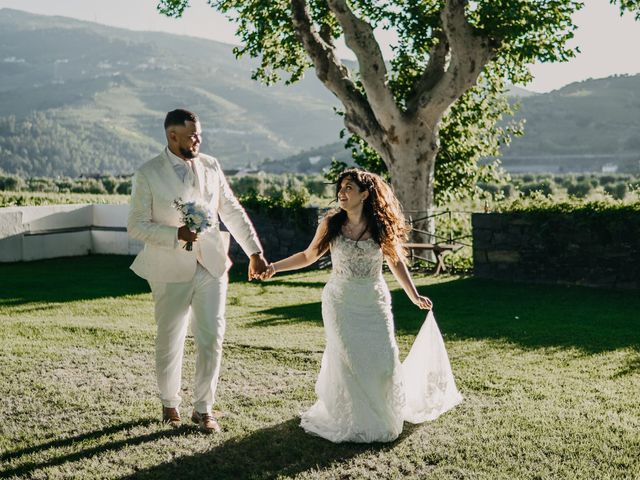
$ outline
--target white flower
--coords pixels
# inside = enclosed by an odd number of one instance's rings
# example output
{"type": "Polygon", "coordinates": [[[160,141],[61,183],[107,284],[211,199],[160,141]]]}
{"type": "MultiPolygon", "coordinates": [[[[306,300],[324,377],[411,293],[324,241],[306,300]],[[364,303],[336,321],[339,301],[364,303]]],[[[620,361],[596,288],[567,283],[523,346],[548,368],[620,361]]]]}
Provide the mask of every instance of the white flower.
{"type": "Polygon", "coordinates": [[[191,220],[196,226],[201,226],[205,220],[202,214],[198,212],[193,214],[192,213],[191,220]]]}

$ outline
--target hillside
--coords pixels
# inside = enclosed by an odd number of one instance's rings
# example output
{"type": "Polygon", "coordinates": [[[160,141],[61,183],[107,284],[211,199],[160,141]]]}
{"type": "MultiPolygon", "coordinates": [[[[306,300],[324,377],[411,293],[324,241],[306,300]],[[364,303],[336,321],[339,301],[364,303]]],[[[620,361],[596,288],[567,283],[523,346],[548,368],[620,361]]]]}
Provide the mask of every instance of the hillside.
{"type": "Polygon", "coordinates": [[[295,155],[281,159],[264,161],[258,165],[259,169],[269,173],[318,173],[331,166],[332,159],[344,162],[350,165],[355,165],[349,149],[344,149],[345,141],[340,141],[322,146],[306,150],[295,155]]]}
{"type": "Polygon", "coordinates": [[[162,121],[166,111],[179,107],[191,108],[201,116],[204,133],[203,151],[217,155],[226,167],[232,167],[288,156],[309,148],[333,142],[338,138],[341,122],[332,110],[334,99],[310,72],[306,79],[291,87],[282,85],[266,87],[250,79],[253,63],[249,60],[236,60],[229,45],[196,38],[149,32],[134,32],[66,18],[35,15],[3,8],[0,12],[0,170],[27,175],[75,175],[94,172],[127,173],[160,150],[164,143],[162,121]]]}
{"type": "Polygon", "coordinates": [[[541,170],[554,171],[577,171],[600,170],[604,164],[613,163],[621,170],[638,172],[640,163],[640,75],[630,76],[616,76],[573,83],[549,93],[520,98],[521,108],[515,118],[526,119],[525,136],[514,139],[510,147],[503,150],[503,163],[508,169],[523,171],[541,170]]]}
{"type": "MultiPolygon", "coordinates": [[[[515,172],[574,172],[601,171],[604,165],[611,164],[621,172],[640,173],[640,75],[630,76],[617,76],[601,79],[592,79],[571,84],[550,93],[538,94],[513,86],[509,88],[508,95],[521,106],[514,118],[526,120],[524,137],[514,138],[510,147],[503,149],[502,165],[508,170],[515,172]]],[[[266,170],[277,172],[292,166],[293,171],[307,171],[313,168],[312,164],[319,166],[327,166],[332,156],[344,160],[344,142],[339,142],[275,162],[265,162],[263,166],[266,170]]]]}

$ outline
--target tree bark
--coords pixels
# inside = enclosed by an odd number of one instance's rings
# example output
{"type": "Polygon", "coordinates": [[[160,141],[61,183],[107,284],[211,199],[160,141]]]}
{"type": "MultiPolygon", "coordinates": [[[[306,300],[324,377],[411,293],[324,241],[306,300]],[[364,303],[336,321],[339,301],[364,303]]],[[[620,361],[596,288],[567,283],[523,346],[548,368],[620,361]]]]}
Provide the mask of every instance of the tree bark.
{"type": "Polygon", "coordinates": [[[408,220],[422,219],[413,224],[414,229],[421,230],[421,232],[414,230],[411,234],[411,241],[421,243],[432,243],[436,242],[435,231],[435,222],[433,217],[434,197],[434,179],[435,163],[438,152],[438,145],[437,130],[425,130],[431,134],[426,135],[424,127],[412,126],[402,136],[393,152],[394,158],[385,160],[388,166],[393,189],[404,209],[408,220]]]}

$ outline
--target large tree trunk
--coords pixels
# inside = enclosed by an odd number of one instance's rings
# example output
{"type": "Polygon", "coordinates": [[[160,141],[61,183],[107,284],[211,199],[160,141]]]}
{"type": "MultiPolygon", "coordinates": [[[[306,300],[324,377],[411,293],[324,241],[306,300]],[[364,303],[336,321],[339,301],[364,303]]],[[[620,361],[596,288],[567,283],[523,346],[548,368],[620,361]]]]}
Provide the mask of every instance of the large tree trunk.
{"type": "Polygon", "coordinates": [[[432,216],[434,212],[434,168],[438,149],[437,134],[425,137],[424,130],[414,128],[414,135],[410,134],[393,149],[394,158],[387,161],[393,188],[404,210],[408,220],[412,221],[414,229],[411,235],[411,241],[421,243],[432,243],[436,242],[435,220],[432,216]]]}

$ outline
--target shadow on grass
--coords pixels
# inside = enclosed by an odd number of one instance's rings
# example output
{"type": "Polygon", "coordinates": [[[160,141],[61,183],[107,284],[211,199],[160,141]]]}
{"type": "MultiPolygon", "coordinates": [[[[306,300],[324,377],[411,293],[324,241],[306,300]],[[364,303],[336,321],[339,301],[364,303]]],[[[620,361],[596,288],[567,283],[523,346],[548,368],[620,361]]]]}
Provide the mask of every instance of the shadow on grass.
{"type": "MultiPolygon", "coordinates": [[[[59,456],[51,455],[51,459],[40,462],[28,462],[13,468],[0,470],[0,478],[7,478],[17,475],[23,475],[29,477],[36,471],[49,467],[62,465],[69,462],[74,462],[91,458],[109,451],[116,451],[133,446],[156,441],[162,438],[171,437],[192,432],[194,430],[184,427],[179,429],[164,429],[135,437],[130,437],[120,440],[107,442],[103,444],[59,456]]],[[[148,427],[154,424],[159,424],[158,420],[144,419],[138,421],[125,423],[65,439],[56,440],[39,445],[5,453],[0,456],[0,460],[4,462],[11,460],[19,460],[24,456],[60,448],[68,448],[90,440],[98,440],[102,437],[124,432],[136,427],[148,427]]]]}
{"type": "MultiPolygon", "coordinates": [[[[241,438],[233,438],[207,452],[172,459],[170,463],[158,465],[123,478],[138,479],[201,479],[206,475],[213,475],[217,479],[236,479],[240,478],[271,479],[283,475],[291,475],[313,469],[323,469],[335,462],[342,462],[362,453],[388,450],[401,443],[417,429],[417,425],[405,424],[405,430],[399,439],[392,443],[358,444],[349,443],[337,444],[306,434],[299,426],[299,418],[293,418],[279,424],[253,432],[241,438]]],[[[45,461],[23,463],[15,467],[0,470],[1,479],[16,476],[32,477],[39,470],[72,462],[87,460],[104,453],[113,452],[174,437],[188,435],[203,435],[192,426],[183,426],[177,429],[168,429],[164,427],[157,431],[114,441],[107,441],[99,445],[59,455],[49,452],[45,461]]],[[[106,437],[138,427],[151,427],[160,423],[156,420],[145,419],[112,426],[97,431],[4,453],[0,457],[3,462],[19,460],[24,457],[57,449],[80,447],[88,441],[100,441],[100,437],[106,437]]]]}
{"type": "Polygon", "coordinates": [[[306,471],[326,468],[337,462],[342,462],[366,452],[375,452],[392,448],[410,435],[416,429],[410,428],[396,441],[390,444],[337,444],[306,434],[299,426],[299,418],[293,418],[279,424],[253,432],[244,437],[232,439],[206,452],[180,458],[124,478],[149,480],[166,479],[198,479],[206,478],[227,479],[270,479],[293,476],[306,471]]]}
{"type": "MultiPolygon", "coordinates": [[[[518,344],[524,347],[574,347],[589,353],[594,353],[622,348],[640,349],[640,296],[638,292],[605,290],[574,286],[517,284],[472,278],[466,278],[420,288],[422,294],[430,296],[434,302],[434,312],[443,335],[447,338],[498,339],[518,344]]],[[[393,298],[398,334],[416,334],[425,315],[415,313],[415,308],[401,291],[394,291],[393,298]]]]}
{"type": "Polygon", "coordinates": [[[305,322],[318,323],[322,323],[321,306],[321,302],[308,303],[271,308],[259,311],[262,314],[269,315],[269,318],[254,321],[249,324],[251,326],[267,326],[305,322]]]}
{"type": "Polygon", "coordinates": [[[146,427],[158,421],[150,419],[141,420],[110,426],[103,429],[59,440],[55,440],[42,444],[17,450],[5,452],[0,455],[0,461],[6,461],[18,458],[54,448],[59,448],[71,446],[75,443],[98,438],[106,435],[110,435],[119,432],[142,426],[146,427]]]}
{"type": "Polygon", "coordinates": [[[150,291],[146,281],[136,276],[129,268],[134,257],[126,256],[97,255],[93,256],[74,257],[6,264],[0,264],[0,306],[17,306],[29,303],[48,302],[58,303],[138,294],[150,291]]]}
{"type": "MultiPolygon", "coordinates": [[[[429,296],[434,302],[434,312],[442,333],[447,338],[504,340],[528,348],[551,347],[575,347],[591,353],[622,348],[640,349],[640,297],[637,292],[604,290],[572,286],[516,284],[469,278],[464,278],[420,288],[421,294],[429,296]]],[[[254,322],[252,326],[265,326],[303,322],[322,323],[320,302],[315,302],[266,309],[259,312],[270,317],[254,322]]],[[[413,305],[402,290],[392,291],[392,301],[396,330],[399,336],[416,335],[425,318],[425,314],[413,305]]]]}

